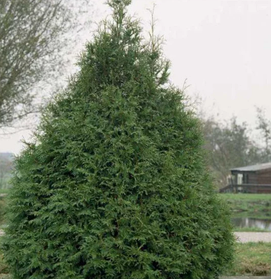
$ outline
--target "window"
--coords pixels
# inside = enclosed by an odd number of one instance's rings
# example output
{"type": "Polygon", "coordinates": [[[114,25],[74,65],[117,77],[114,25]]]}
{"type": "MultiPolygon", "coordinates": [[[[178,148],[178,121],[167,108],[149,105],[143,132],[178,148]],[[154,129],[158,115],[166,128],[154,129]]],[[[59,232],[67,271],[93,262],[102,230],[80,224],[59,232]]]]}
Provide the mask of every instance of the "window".
{"type": "Polygon", "coordinates": [[[237,174],[237,185],[239,185],[243,184],[243,174],[237,174]]]}

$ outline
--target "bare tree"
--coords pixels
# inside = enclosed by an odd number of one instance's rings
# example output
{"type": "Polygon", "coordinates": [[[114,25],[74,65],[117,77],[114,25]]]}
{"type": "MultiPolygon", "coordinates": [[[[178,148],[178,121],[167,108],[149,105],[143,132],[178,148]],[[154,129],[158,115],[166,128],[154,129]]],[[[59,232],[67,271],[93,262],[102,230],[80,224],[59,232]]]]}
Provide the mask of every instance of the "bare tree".
{"type": "Polygon", "coordinates": [[[59,57],[59,53],[64,49],[71,48],[76,44],[76,38],[72,35],[68,38],[66,34],[72,30],[79,31],[83,24],[78,19],[83,7],[89,12],[92,1],[82,0],[68,0],[64,1],[58,0],[1,0],[0,3],[0,127],[10,124],[15,119],[20,118],[33,111],[33,100],[38,93],[33,88],[38,82],[47,78],[57,78],[61,69],[65,64],[63,57],[59,57]]]}
{"type": "Polygon", "coordinates": [[[263,141],[264,141],[264,148],[262,156],[266,162],[270,161],[271,159],[271,148],[270,144],[271,138],[271,124],[270,120],[266,117],[264,110],[260,108],[256,108],[257,112],[257,125],[256,129],[261,133],[263,141]]]}
{"type": "Polygon", "coordinates": [[[204,147],[207,152],[209,168],[214,175],[216,183],[219,188],[227,185],[227,177],[231,168],[245,166],[251,164],[261,163],[263,159],[261,149],[251,138],[249,129],[246,123],[238,124],[236,118],[232,118],[229,122],[222,123],[212,118],[203,121],[203,130],[205,141],[204,147]]]}
{"type": "Polygon", "coordinates": [[[9,153],[0,153],[0,189],[6,188],[8,185],[8,181],[11,176],[11,174],[13,167],[13,161],[14,157],[13,154],[9,153]]]}

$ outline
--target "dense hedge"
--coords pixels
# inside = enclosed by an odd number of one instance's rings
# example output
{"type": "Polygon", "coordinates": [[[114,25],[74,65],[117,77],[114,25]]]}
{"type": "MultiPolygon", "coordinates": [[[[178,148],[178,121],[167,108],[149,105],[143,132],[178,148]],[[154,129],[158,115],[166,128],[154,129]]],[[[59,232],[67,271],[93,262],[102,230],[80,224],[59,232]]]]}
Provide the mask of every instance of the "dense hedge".
{"type": "Polygon", "coordinates": [[[92,41],[88,45],[79,63],[81,70],[74,78],[65,92],[49,105],[43,116],[42,122],[36,136],[36,142],[28,145],[16,163],[16,170],[9,206],[9,226],[3,241],[4,254],[15,279],[83,279],[94,278],[105,279],[190,278],[215,278],[231,258],[233,237],[231,233],[228,212],[217,198],[206,171],[202,150],[202,140],[198,121],[184,104],[184,94],[169,84],[168,79],[169,64],[163,57],[158,40],[151,36],[150,42],[144,43],[138,22],[126,16],[126,7],[130,1],[110,0],[110,4],[113,9],[113,19],[102,25],[92,41]]]}

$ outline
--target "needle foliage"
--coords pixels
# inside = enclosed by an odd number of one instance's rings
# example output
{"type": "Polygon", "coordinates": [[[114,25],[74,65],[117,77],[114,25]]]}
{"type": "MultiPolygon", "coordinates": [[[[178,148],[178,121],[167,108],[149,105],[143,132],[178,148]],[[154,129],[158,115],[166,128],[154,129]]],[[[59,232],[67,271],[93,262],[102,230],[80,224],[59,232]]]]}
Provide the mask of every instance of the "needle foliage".
{"type": "Polygon", "coordinates": [[[79,61],[80,70],[64,93],[48,106],[36,137],[36,142],[29,145],[17,161],[9,208],[9,224],[3,242],[4,255],[15,279],[91,279],[145,279],[149,278],[174,279],[181,278],[186,279],[215,278],[231,258],[233,240],[227,211],[217,197],[206,172],[199,122],[184,104],[184,94],[168,83],[169,63],[164,59],[158,40],[153,37],[145,44],[139,23],[127,15],[128,0],[110,0],[109,4],[113,10],[112,20],[104,22],[79,61]]]}

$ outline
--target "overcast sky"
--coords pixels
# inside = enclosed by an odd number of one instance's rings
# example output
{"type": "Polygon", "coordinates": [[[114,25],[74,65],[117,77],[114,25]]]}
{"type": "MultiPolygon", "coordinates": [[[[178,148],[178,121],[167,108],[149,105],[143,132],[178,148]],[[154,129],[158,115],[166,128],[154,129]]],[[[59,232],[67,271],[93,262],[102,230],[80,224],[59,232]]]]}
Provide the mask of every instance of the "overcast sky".
{"type": "MultiPolygon", "coordinates": [[[[140,17],[145,29],[149,28],[150,14],[148,9],[152,8],[155,2],[156,33],[164,37],[165,41],[164,50],[166,56],[171,62],[171,81],[176,85],[182,88],[185,81],[190,85],[186,92],[191,96],[198,95],[203,101],[203,108],[210,114],[219,115],[220,119],[229,119],[234,114],[241,122],[245,121],[254,126],[256,113],[255,106],[266,109],[266,116],[271,119],[271,34],[269,30],[271,25],[271,0],[166,0],[134,0],[130,8],[130,12],[140,17]]],[[[0,136],[0,152],[7,151],[18,153],[22,146],[20,142],[21,137],[28,138],[29,130],[6,137],[0,136]]],[[[96,0],[99,11],[99,18],[107,13],[107,9],[100,4],[101,0],[96,0]]],[[[82,37],[82,42],[77,42],[81,49],[88,38],[82,37]]]]}

